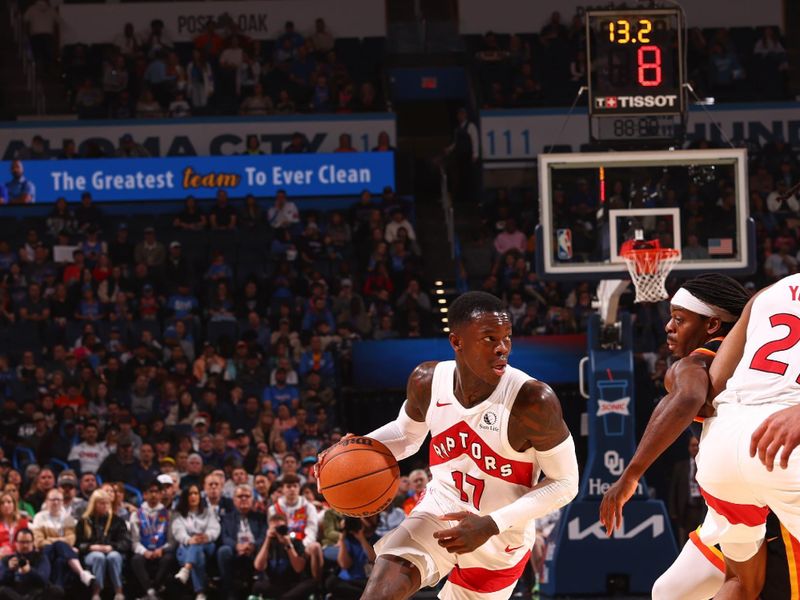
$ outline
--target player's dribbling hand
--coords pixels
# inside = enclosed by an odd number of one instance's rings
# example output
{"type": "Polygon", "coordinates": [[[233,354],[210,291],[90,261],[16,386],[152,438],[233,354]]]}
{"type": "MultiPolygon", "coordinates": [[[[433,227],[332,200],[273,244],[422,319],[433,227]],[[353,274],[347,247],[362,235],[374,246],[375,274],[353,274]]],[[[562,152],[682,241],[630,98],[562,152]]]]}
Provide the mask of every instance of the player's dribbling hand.
{"type": "Polygon", "coordinates": [[[438,540],[438,544],[449,552],[457,554],[469,553],[481,546],[491,537],[499,533],[496,523],[490,516],[480,516],[466,511],[444,514],[439,519],[453,521],[458,521],[458,525],[449,529],[434,532],[433,537],[438,540]]]}
{"type": "Polygon", "coordinates": [[[636,491],[638,484],[637,480],[628,478],[624,475],[606,491],[600,505],[600,521],[606,529],[606,532],[609,537],[613,534],[614,530],[622,525],[622,511],[624,506],[636,491]]]}
{"type": "MultiPolygon", "coordinates": [[[[316,482],[318,492],[321,493],[319,479],[319,470],[323,460],[325,456],[330,449],[330,447],[322,451],[317,455],[317,462],[313,466],[313,471],[314,479],[316,482]]],[[[355,434],[348,432],[339,441],[355,436],[355,434]]]]}
{"type": "Polygon", "coordinates": [[[776,456],[781,449],[780,467],[786,470],[791,453],[800,445],[800,404],[774,413],[765,419],[756,429],[751,436],[750,449],[750,456],[755,457],[757,453],[759,459],[769,472],[773,470],[776,456]]]}

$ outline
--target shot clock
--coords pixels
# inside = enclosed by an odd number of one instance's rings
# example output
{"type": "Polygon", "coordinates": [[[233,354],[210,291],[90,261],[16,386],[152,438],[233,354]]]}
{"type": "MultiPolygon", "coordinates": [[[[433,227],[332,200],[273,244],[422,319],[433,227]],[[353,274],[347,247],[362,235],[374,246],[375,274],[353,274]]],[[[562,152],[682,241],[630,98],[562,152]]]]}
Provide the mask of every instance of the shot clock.
{"type": "Polygon", "coordinates": [[[681,13],[678,8],[652,9],[589,10],[586,14],[587,40],[587,62],[589,66],[589,108],[591,138],[596,141],[624,141],[670,139],[679,135],[684,109],[682,27],[681,13]]]}

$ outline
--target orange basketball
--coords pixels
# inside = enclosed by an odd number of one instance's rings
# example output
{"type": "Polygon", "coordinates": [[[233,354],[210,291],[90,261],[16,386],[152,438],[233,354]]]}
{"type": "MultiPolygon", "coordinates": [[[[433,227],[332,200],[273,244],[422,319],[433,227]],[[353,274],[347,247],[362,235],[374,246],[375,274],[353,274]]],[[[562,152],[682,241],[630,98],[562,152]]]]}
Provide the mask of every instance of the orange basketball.
{"type": "Polygon", "coordinates": [[[382,511],[394,500],[399,484],[400,471],[396,460],[387,447],[377,440],[361,436],[354,436],[342,440],[330,448],[323,457],[318,471],[319,489],[329,504],[338,512],[348,516],[357,517],[374,515],[382,511]]]}

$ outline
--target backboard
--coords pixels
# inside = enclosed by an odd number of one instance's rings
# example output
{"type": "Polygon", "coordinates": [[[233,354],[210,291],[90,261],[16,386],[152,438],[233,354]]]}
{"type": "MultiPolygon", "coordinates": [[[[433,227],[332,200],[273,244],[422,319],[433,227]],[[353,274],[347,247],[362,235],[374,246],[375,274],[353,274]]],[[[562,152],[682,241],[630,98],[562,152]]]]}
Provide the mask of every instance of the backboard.
{"type": "Polygon", "coordinates": [[[674,270],[676,275],[686,277],[709,271],[723,271],[731,275],[745,275],[755,271],[755,230],[749,215],[747,169],[747,155],[744,149],[712,150],[693,150],[539,155],[540,224],[537,228],[537,271],[543,279],[575,280],[628,279],[628,273],[620,252],[623,245],[638,235],[647,240],[659,240],[661,248],[676,248],[681,254],[674,270]]]}

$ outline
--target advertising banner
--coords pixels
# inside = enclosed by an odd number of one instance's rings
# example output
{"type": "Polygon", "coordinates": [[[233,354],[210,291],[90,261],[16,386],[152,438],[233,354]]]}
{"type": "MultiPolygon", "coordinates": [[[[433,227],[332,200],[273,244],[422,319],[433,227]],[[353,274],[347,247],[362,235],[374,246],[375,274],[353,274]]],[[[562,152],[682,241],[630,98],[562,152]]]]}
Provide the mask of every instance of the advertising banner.
{"type": "Polygon", "coordinates": [[[113,43],[115,36],[121,35],[126,23],[131,23],[136,33],[143,37],[149,30],[151,21],[157,18],[163,21],[165,34],[174,42],[189,42],[203,31],[209,18],[216,21],[223,15],[230,17],[244,35],[257,40],[274,39],[283,32],[285,21],[294,21],[296,32],[307,35],[313,32],[316,17],[324,18],[329,31],[336,37],[361,37],[384,36],[386,32],[386,16],[384,3],[370,0],[339,0],[332,2],[321,0],[273,0],[258,2],[233,0],[225,2],[150,2],[98,4],[64,4],[60,5],[61,23],[61,44],[76,44],[113,43]]]}
{"type": "MultiPolygon", "coordinates": [[[[522,160],[533,160],[550,145],[569,146],[574,152],[579,151],[581,145],[589,143],[589,126],[586,108],[576,109],[568,120],[568,109],[495,109],[480,111],[481,147],[484,161],[522,160]]],[[[724,144],[725,136],[735,143],[748,139],[763,145],[780,137],[792,145],[800,145],[800,103],[726,104],[707,107],[707,113],[701,106],[690,107],[687,131],[689,140],[707,139],[717,144],[724,144]]]]}
{"type": "MultiPolygon", "coordinates": [[[[298,154],[255,156],[127,159],[47,160],[24,162],[25,177],[35,186],[34,203],[53,203],[59,196],[77,202],[83,192],[90,192],[95,199],[101,201],[176,200],[192,195],[198,198],[214,198],[218,189],[226,189],[231,197],[242,197],[250,193],[259,197],[274,196],[277,191],[283,189],[291,196],[325,196],[356,195],[365,189],[378,193],[386,186],[394,186],[394,153],[298,154]]],[[[10,173],[10,163],[4,161],[0,166],[0,173],[10,173]]]]}
{"type": "Polygon", "coordinates": [[[53,158],[57,157],[65,140],[73,140],[82,156],[91,147],[95,147],[105,155],[113,156],[122,136],[129,134],[153,156],[199,156],[232,155],[244,152],[247,136],[254,135],[259,138],[261,152],[280,155],[289,144],[294,133],[300,133],[307,141],[308,152],[332,152],[337,148],[340,134],[350,134],[355,150],[367,152],[376,146],[379,134],[385,131],[389,136],[391,145],[396,147],[395,115],[389,112],[373,114],[342,115],[274,116],[252,119],[235,117],[218,118],[93,121],[51,121],[7,123],[0,125],[0,159],[9,161],[30,145],[33,136],[39,135],[44,138],[46,147],[53,158]]]}

